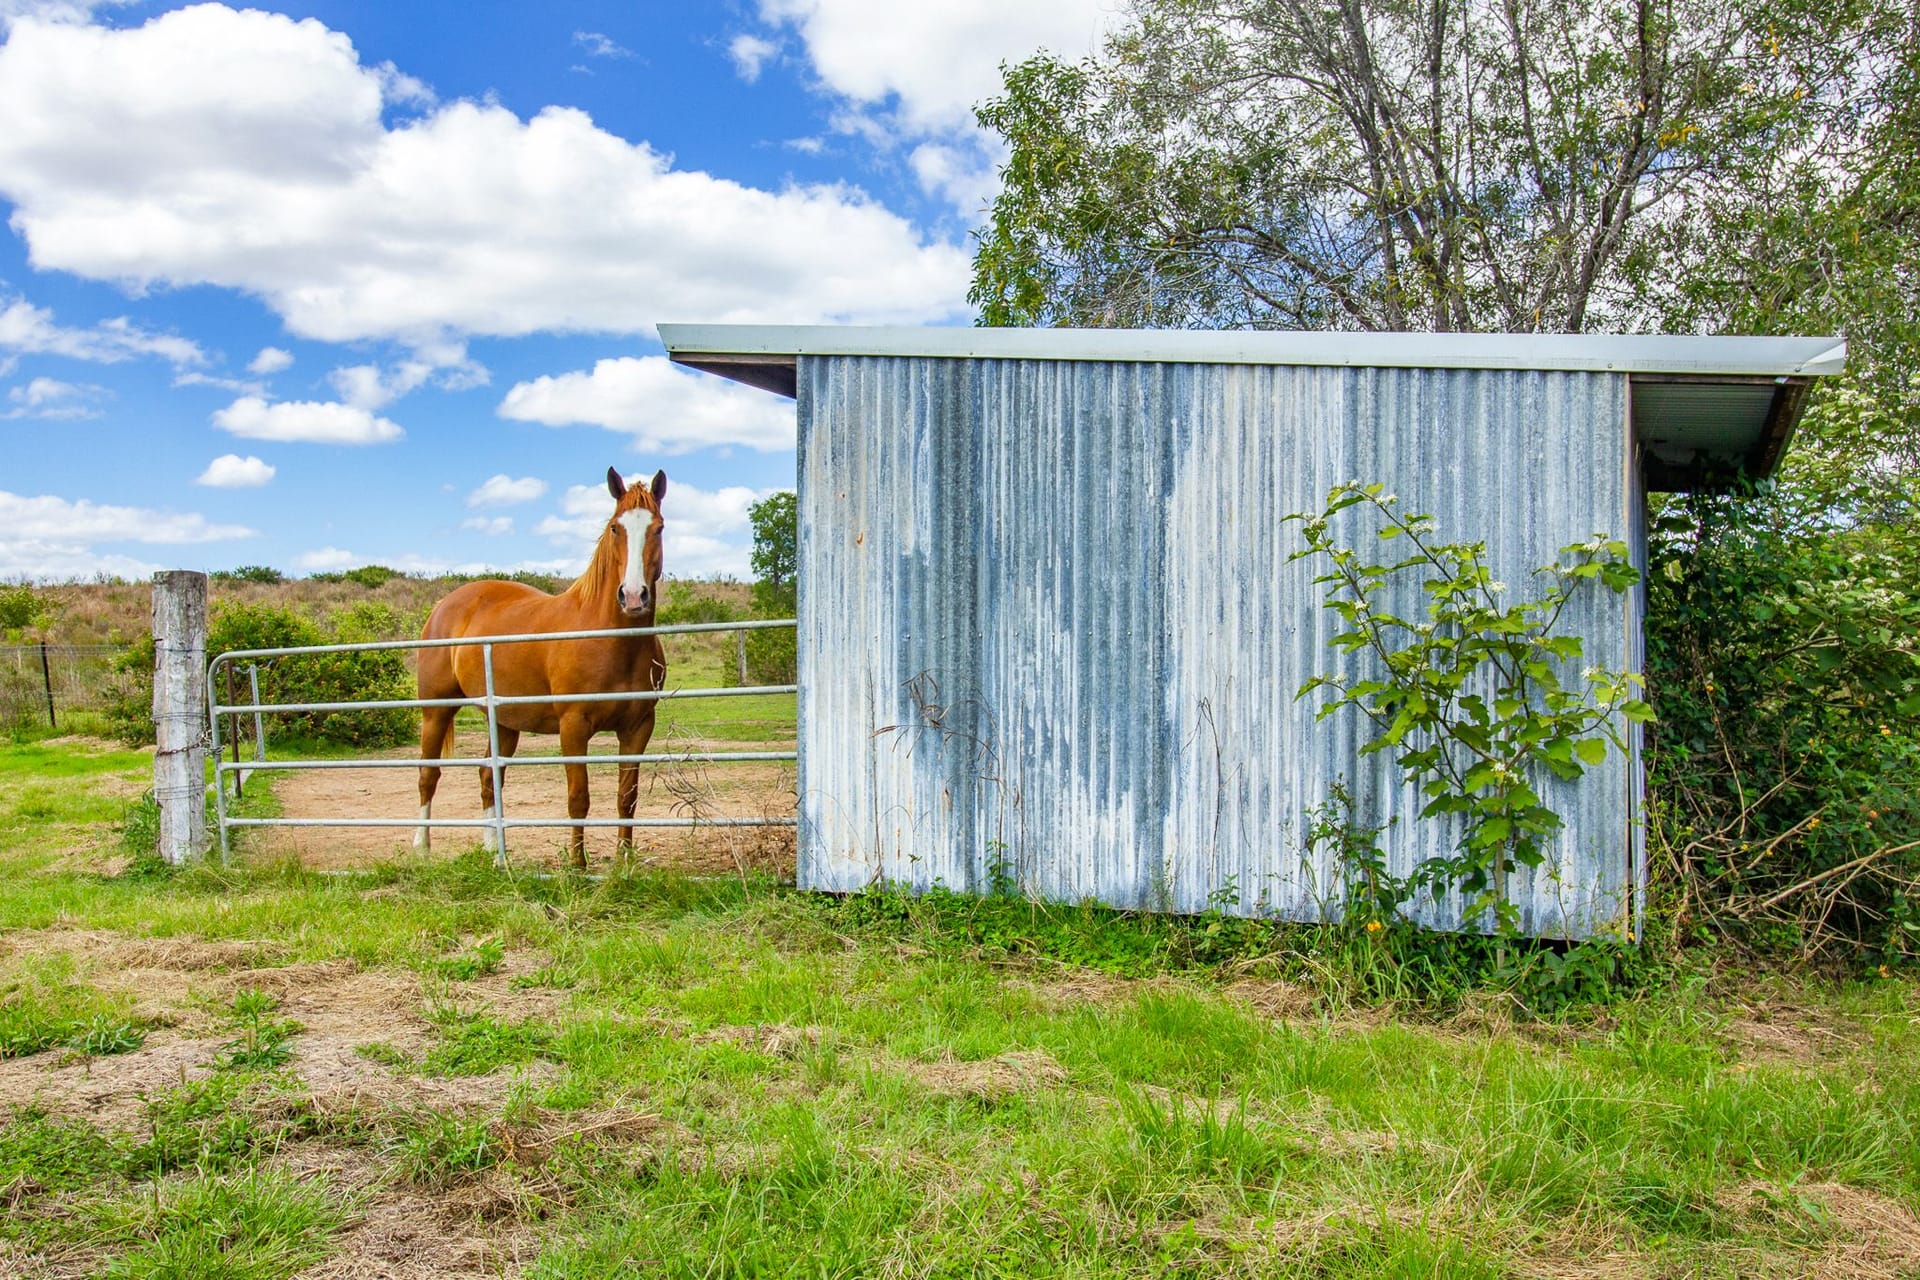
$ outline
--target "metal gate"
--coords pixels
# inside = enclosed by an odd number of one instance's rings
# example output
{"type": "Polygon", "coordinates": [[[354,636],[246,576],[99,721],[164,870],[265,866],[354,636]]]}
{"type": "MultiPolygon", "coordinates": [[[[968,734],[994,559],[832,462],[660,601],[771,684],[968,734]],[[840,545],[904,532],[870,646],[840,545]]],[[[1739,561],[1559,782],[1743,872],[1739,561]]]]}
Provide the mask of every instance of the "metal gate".
{"type": "MultiPolygon", "coordinates": [[[[651,765],[695,763],[796,762],[797,751],[682,752],[567,756],[502,756],[493,708],[520,704],[645,701],[796,694],[797,684],[508,696],[495,693],[493,653],[496,646],[539,641],[675,635],[794,628],[794,619],[376,642],[229,651],[210,660],[207,685],[219,840],[223,860],[230,852],[231,831],[247,827],[303,827],[482,828],[492,830],[496,860],[505,862],[509,828],[655,828],[796,826],[795,817],[509,818],[504,813],[503,771],[507,767],[626,764],[651,765]],[[492,774],[493,812],[477,818],[243,818],[229,815],[225,783],[228,775],[267,771],[363,768],[423,768],[487,767],[492,774]],[[476,707],[486,719],[488,755],[439,759],[399,758],[222,761],[220,732],[223,716],[260,715],[276,714],[437,707],[476,707]],[[322,654],[473,646],[481,648],[486,689],[480,698],[402,699],[299,703],[262,703],[256,682],[250,680],[252,702],[220,702],[220,670],[264,659],[322,654]]],[[[256,753],[262,739],[256,729],[256,753]]]]}

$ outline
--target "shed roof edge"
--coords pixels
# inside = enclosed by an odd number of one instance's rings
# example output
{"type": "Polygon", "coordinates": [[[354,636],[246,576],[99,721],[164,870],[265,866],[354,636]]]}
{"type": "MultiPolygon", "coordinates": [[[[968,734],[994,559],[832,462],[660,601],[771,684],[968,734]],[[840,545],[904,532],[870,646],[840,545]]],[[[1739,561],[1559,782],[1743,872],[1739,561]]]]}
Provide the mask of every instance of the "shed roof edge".
{"type": "Polygon", "coordinates": [[[778,365],[806,356],[866,356],[1341,366],[1556,370],[1756,377],[1814,377],[1838,374],[1845,364],[1846,344],[1837,338],[1668,335],[1574,335],[1175,330],[1058,329],[662,324],[657,329],[673,360],[738,378],[732,367],[778,365]]]}

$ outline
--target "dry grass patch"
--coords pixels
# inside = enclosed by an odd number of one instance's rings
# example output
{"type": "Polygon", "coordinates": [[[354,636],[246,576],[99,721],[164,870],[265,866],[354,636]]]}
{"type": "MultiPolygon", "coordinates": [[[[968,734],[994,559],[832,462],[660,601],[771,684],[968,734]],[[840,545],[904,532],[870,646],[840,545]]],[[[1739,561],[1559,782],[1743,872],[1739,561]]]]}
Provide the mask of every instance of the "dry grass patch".
{"type": "Polygon", "coordinates": [[[827,1036],[827,1029],[817,1026],[796,1027],[781,1023],[772,1024],[727,1025],[696,1033],[689,1037],[691,1043],[698,1045],[726,1044],[777,1058],[795,1058],[804,1051],[818,1048],[827,1036]]]}
{"type": "Polygon", "coordinates": [[[948,1058],[931,1062],[909,1062],[898,1064],[899,1068],[921,1085],[936,1094],[992,1101],[1023,1093],[1035,1092],[1066,1084],[1068,1071],[1044,1050],[1008,1051],[992,1058],[975,1061],[958,1061],[948,1058]]]}
{"type": "Polygon", "coordinates": [[[1847,1057],[1871,1045],[1871,1037],[1864,1028],[1829,1011],[1775,1000],[1749,1004],[1721,1030],[1721,1039],[1730,1054],[1740,1061],[1778,1065],[1811,1067],[1847,1057]]]}
{"type": "Polygon", "coordinates": [[[1920,1218],[1898,1198],[1840,1183],[1812,1183],[1784,1188],[1756,1181],[1725,1188],[1716,1198],[1721,1210],[1759,1237],[1774,1236],[1780,1243],[1729,1242],[1724,1247],[1738,1256],[1741,1274],[1760,1276],[1852,1277],[1858,1280],[1900,1280],[1920,1274],[1920,1218]]]}
{"type": "Polygon", "coordinates": [[[82,1117],[106,1129],[133,1129],[142,1119],[146,1097],[209,1076],[222,1041],[157,1031],[137,1050],[105,1057],[77,1058],[54,1051],[0,1061],[0,1107],[38,1107],[54,1114],[82,1117]]]}

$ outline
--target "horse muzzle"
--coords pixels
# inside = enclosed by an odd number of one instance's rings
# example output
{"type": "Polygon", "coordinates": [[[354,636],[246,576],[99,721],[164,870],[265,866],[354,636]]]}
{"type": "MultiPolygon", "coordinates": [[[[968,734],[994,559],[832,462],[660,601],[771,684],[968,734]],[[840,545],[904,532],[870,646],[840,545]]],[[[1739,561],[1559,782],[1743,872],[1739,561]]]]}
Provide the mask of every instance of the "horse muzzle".
{"type": "Polygon", "coordinates": [[[622,611],[630,616],[642,616],[653,610],[654,596],[651,588],[642,586],[637,593],[629,593],[625,586],[621,585],[617,592],[617,601],[622,611]]]}

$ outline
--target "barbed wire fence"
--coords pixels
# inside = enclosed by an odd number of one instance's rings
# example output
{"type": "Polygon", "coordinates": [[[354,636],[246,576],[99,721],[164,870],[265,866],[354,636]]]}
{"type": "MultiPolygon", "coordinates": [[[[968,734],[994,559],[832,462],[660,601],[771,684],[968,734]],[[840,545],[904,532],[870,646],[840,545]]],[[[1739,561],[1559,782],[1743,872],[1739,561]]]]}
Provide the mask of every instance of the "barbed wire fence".
{"type": "Polygon", "coordinates": [[[37,643],[0,646],[0,731],[41,726],[59,728],[62,716],[75,711],[106,711],[117,692],[113,665],[128,649],[120,645],[37,643]]]}

